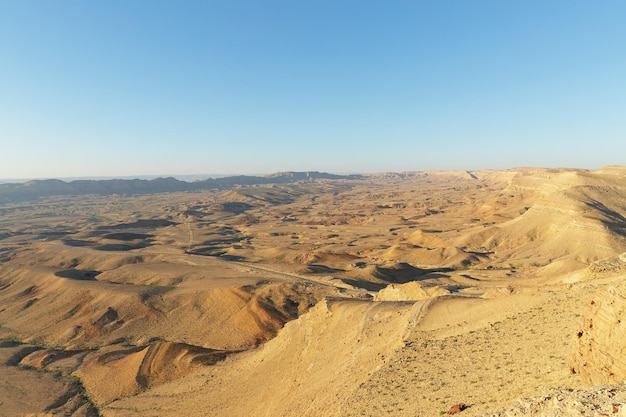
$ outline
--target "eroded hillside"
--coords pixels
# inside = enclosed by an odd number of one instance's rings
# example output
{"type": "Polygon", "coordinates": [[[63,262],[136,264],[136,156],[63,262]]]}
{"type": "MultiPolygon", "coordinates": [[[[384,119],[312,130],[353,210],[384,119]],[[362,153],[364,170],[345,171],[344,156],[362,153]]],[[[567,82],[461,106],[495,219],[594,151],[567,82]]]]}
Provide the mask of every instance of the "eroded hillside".
{"type": "Polygon", "coordinates": [[[433,416],[461,401],[470,405],[464,415],[481,415],[556,385],[580,386],[568,363],[584,306],[592,295],[619,280],[625,268],[616,260],[626,249],[626,168],[612,167],[597,171],[528,169],[493,171],[384,174],[350,178],[294,176],[291,182],[232,186],[221,189],[129,196],[117,195],[44,198],[32,203],[0,205],[0,331],[3,371],[11,380],[0,387],[0,399],[38,379],[52,376],[58,389],[47,396],[34,383],[31,395],[41,399],[30,406],[0,400],[0,414],[20,415],[62,408],[67,415],[144,416],[192,415],[433,416]]]}

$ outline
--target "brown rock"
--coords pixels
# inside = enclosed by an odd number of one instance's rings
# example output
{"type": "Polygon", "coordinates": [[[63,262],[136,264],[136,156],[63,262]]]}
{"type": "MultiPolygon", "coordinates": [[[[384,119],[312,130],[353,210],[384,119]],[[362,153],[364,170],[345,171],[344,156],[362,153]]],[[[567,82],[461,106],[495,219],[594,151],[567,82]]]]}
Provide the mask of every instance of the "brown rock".
{"type": "Polygon", "coordinates": [[[466,404],[462,403],[458,403],[451,407],[447,414],[450,415],[458,413],[466,409],[467,408],[466,404]]]}

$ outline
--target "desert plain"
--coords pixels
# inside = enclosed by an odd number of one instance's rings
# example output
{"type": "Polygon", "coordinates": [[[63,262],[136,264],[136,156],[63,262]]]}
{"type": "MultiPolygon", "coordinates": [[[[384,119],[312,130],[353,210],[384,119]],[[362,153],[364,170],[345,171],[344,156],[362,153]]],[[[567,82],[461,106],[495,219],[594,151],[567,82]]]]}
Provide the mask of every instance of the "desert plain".
{"type": "Polygon", "coordinates": [[[603,334],[621,334],[620,311],[608,320],[607,294],[621,294],[626,258],[626,167],[608,167],[598,170],[522,168],[498,171],[381,173],[346,177],[285,173],[256,184],[241,180],[213,187],[165,192],[99,192],[2,200],[0,188],[0,416],[49,415],[126,417],[133,416],[439,416],[460,402],[466,405],[459,415],[612,415],[623,413],[620,386],[626,377],[620,354],[626,340],[594,339],[604,326],[613,326],[603,334]],[[552,389],[579,393],[602,384],[613,384],[604,404],[581,404],[576,414],[512,410],[521,398],[561,398],[552,389]]]}

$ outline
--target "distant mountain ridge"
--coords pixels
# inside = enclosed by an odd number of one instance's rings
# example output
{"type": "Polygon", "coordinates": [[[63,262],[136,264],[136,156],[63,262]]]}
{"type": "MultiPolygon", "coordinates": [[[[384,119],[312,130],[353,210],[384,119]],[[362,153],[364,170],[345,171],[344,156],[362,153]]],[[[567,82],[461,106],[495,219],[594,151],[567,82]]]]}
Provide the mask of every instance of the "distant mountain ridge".
{"type": "Polygon", "coordinates": [[[148,194],[168,192],[195,191],[207,189],[226,188],[242,185],[282,184],[305,181],[328,180],[353,180],[365,178],[359,174],[347,175],[339,175],[313,171],[308,172],[282,172],[264,176],[251,176],[243,175],[209,179],[191,182],[178,180],[172,177],[148,180],[139,179],[76,180],[68,182],[56,179],[38,180],[33,180],[23,183],[0,184],[0,204],[35,200],[43,197],[79,195],[148,194]]]}

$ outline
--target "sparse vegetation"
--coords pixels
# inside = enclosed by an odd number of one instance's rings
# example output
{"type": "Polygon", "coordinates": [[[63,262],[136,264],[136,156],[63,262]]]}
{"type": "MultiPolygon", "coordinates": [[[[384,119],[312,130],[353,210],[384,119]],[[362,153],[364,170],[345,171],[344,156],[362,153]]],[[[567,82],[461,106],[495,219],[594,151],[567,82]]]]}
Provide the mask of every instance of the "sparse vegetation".
{"type": "MultiPolygon", "coordinates": [[[[570,173],[549,182],[538,169],[517,172],[478,175],[406,173],[392,181],[374,176],[357,179],[243,187],[193,193],[42,199],[27,207],[3,204],[0,234],[7,243],[0,268],[0,350],[20,366],[11,371],[46,376],[52,383],[73,387],[72,395],[57,390],[47,404],[61,406],[77,396],[97,412],[96,405],[119,415],[192,415],[194,406],[218,415],[253,415],[262,405],[265,414],[293,415],[315,407],[342,415],[436,415],[460,400],[472,405],[463,415],[479,415],[555,384],[574,386],[579,382],[566,365],[573,335],[593,283],[599,288],[612,280],[612,268],[590,271],[578,259],[594,259],[626,250],[604,225],[606,211],[593,211],[567,183],[570,173]],[[588,214],[575,220],[590,227],[577,230],[572,221],[533,205],[538,201],[586,208],[588,214]],[[525,198],[518,201],[499,191],[523,186],[525,198]],[[610,243],[578,247],[579,237],[610,243]],[[287,398],[285,404],[256,401],[273,397],[287,398]],[[554,201],[553,190],[568,191],[554,201]],[[328,387],[342,387],[336,398],[328,387]],[[552,233],[554,227],[567,224],[560,233],[552,233]],[[573,273],[579,281],[564,282],[573,273]]],[[[575,180],[589,185],[585,192],[615,209],[624,198],[619,183],[606,187],[589,172],[575,180]]],[[[5,385],[5,389],[26,390],[23,384],[5,385]]]]}

